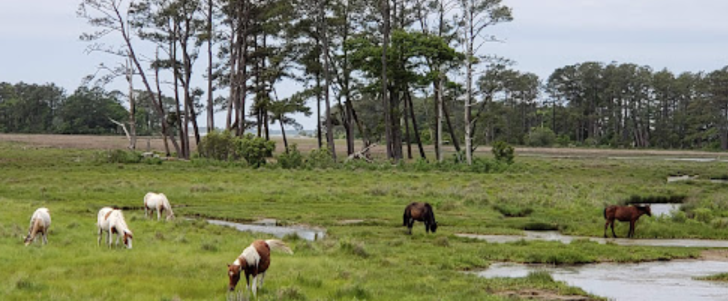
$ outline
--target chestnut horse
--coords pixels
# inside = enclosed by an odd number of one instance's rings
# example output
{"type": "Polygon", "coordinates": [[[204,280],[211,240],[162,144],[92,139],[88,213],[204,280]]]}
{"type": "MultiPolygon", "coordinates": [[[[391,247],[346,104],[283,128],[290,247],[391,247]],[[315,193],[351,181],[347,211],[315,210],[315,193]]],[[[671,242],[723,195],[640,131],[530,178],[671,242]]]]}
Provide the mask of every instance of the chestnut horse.
{"type": "Polygon", "coordinates": [[[421,221],[425,223],[426,232],[433,231],[431,232],[435,233],[437,228],[437,224],[432,207],[429,203],[411,202],[405,209],[403,216],[403,225],[408,227],[409,234],[411,234],[414,221],[421,221]]]}
{"type": "Polygon", "coordinates": [[[30,225],[28,234],[24,241],[26,247],[35,240],[37,234],[41,232],[43,239],[43,244],[48,244],[47,236],[49,227],[51,223],[51,218],[49,210],[46,208],[38,208],[33,214],[30,220],[30,225]]]}
{"type": "Polygon", "coordinates": [[[622,206],[612,205],[604,209],[604,216],[607,221],[604,228],[604,237],[607,238],[607,228],[611,223],[611,228],[613,237],[617,237],[614,231],[614,225],[615,219],[621,221],[630,221],[630,227],[627,238],[634,237],[635,223],[644,213],[651,217],[651,209],[649,205],[622,206]]]}
{"type": "Polygon", "coordinates": [[[266,272],[271,262],[270,254],[271,250],[278,250],[289,254],[293,254],[292,250],[281,240],[271,239],[273,240],[255,240],[251,245],[244,249],[241,255],[234,261],[232,265],[228,264],[229,287],[229,291],[234,291],[236,286],[240,279],[241,273],[245,273],[248,291],[251,287],[250,276],[253,275],[252,288],[252,293],[255,298],[257,291],[258,276],[260,276],[260,287],[262,287],[266,272]]]}

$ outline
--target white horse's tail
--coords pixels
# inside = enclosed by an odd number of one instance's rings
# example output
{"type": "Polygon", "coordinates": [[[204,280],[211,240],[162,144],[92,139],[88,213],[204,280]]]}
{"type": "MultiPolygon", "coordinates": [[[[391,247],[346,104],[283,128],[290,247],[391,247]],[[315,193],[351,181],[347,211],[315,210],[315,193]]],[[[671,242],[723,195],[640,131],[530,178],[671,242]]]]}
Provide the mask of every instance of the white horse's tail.
{"type": "Polygon", "coordinates": [[[268,245],[271,250],[281,251],[282,252],[290,254],[293,254],[293,252],[283,241],[275,239],[270,239],[272,240],[267,240],[265,241],[268,245]]]}

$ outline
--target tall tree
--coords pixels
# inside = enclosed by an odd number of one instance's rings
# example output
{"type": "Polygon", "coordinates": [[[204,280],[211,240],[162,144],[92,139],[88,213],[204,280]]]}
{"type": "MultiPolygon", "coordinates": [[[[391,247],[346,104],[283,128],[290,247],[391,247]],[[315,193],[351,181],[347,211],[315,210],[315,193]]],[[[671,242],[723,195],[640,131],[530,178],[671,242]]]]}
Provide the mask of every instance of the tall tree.
{"type": "Polygon", "coordinates": [[[460,0],[464,23],[462,27],[466,57],[466,92],[464,110],[465,138],[465,146],[466,158],[468,165],[472,164],[473,140],[471,117],[471,107],[475,94],[473,87],[474,66],[480,61],[476,56],[483,44],[494,39],[488,38],[478,43],[478,38],[482,36],[485,29],[498,23],[507,22],[512,20],[511,9],[501,3],[501,0],[460,0]]]}

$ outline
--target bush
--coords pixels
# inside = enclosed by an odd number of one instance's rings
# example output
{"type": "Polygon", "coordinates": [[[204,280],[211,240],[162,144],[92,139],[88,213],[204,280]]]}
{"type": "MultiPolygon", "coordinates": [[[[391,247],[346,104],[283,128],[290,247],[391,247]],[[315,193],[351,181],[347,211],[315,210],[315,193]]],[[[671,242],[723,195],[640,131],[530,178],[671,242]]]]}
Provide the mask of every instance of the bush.
{"type": "Polygon", "coordinates": [[[216,131],[211,131],[204,137],[203,137],[198,146],[199,157],[225,161],[235,159],[235,153],[236,148],[235,143],[236,139],[230,131],[226,130],[222,132],[216,131]]]}
{"type": "Polygon", "coordinates": [[[307,168],[331,168],[336,167],[336,163],[333,158],[330,152],[327,148],[323,148],[319,149],[315,149],[310,152],[307,159],[305,164],[307,168]]]}
{"type": "Polygon", "coordinates": [[[712,210],[711,210],[707,208],[700,208],[693,210],[694,218],[696,220],[704,223],[708,223],[712,220],[713,216],[712,214],[712,210]]]}
{"type": "Polygon", "coordinates": [[[556,144],[563,147],[567,147],[570,146],[571,142],[569,135],[563,134],[561,135],[559,135],[556,139],[556,144]]]}
{"type": "Polygon", "coordinates": [[[235,146],[236,154],[245,159],[249,165],[256,168],[267,163],[266,162],[265,158],[272,156],[272,153],[275,148],[275,142],[271,141],[267,141],[261,137],[257,137],[249,133],[244,136],[235,140],[235,146]]]}
{"type": "Polygon", "coordinates": [[[507,143],[502,141],[498,141],[493,145],[492,150],[493,154],[498,161],[504,162],[511,165],[514,161],[514,148],[507,143]]]}
{"type": "Polygon", "coordinates": [[[545,147],[552,146],[556,139],[556,135],[551,129],[547,128],[534,128],[531,132],[527,137],[527,144],[530,146],[541,147],[545,147]]]}
{"type": "Polygon", "coordinates": [[[284,153],[278,156],[278,162],[282,168],[289,169],[293,169],[302,168],[304,161],[304,157],[298,149],[296,144],[292,144],[289,148],[287,153],[284,153]]]}
{"type": "Polygon", "coordinates": [[[139,163],[142,161],[143,157],[141,153],[136,151],[116,150],[112,150],[105,153],[103,152],[98,154],[97,160],[108,163],[121,163],[125,164],[132,163],[139,163]]]}

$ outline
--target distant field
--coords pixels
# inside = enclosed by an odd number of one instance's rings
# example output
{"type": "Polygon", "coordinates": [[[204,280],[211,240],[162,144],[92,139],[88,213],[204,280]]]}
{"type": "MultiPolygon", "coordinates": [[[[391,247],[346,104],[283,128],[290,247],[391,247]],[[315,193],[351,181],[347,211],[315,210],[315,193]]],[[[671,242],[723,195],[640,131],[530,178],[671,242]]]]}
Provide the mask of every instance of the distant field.
{"type": "MultiPolygon", "coordinates": [[[[728,157],[728,153],[723,153],[687,150],[638,150],[616,149],[566,148],[543,148],[517,147],[516,151],[518,155],[533,156],[562,157],[618,157],[641,156],[688,157],[728,157]]],[[[29,145],[45,147],[88,149],[125,149],[128,145],[128,140],[123,136],[68,135],[20,134],[0,134],[0,142],[19,142],[29,145]]],[[[144,151],[148,149],[160,152],[164,150],[163,140],[158,137],[138,137],[137,150],[144,151]]],[[[295,143],[302,152],[307,152],[318,147],[317,139],[306,137],[288,137],[289,144],[295,143]]],[[[346,152],[346,140],[336,140],[337,153],[343,156],[346,152]]],[[[273,136],[272,140],[276,141],[276,152],[285,151],[281,136],[273,136]]],[[[491,148],[487,146],[481,146],[476,150],[476,154],[490,155],[491,148]]],[[[382,146],[372,147],[372,153],[381,157],[386,152],[382,146]]],[[[425,154],[432,158],[434,157],[434,145],[425,145],[425,154]]],[[[419,158],[419,152],[417,145],[413,143],[412,148],[413,158],[419,158]]],[[[444,149],[448,155],[455,151],[453,146],[445,146],[444,149]]],[[[361,140],[355,140],[355,146],[358,150],[362,148],[361,140]]],[[[191,149],[195,150],[195,144],[191,143],[191,149]]],[[[406,145],[404,151],[406,156],[406,145]]]]}
{"type": "MultiPolygon", "coordinates": [[[[568,235],[602,236],[604,221],[601,213],[605,205],[618,203],[631,196],[686,196],[683,213],[674,218],[646,218],[639,220],[636,233],[637,238],[695,238],[728,239],[728,185],[708,182],[709,177],[725,175],[728,168],[727,162],[698,162],[655,160],[610,160],[601,152],[629,156],[639,154],[625,151],[538,149],[521,152],[540,156],[516,156],[516,162],[503,174],[444,172],[415,172],[387,169],[374,171],[354,169],[286,170],[275,168],[252,169],[229,166],[210,166],[197,162],[164,161],[161,165],[98,163],[91,149],[124,148],[124,137],[0,135],[0,147],[0,278],[0,300],[226,300],[226,268],[254,238],[269,239],[269,235],[244,233],[186,218],[206,217],[246,222],[269,217],[286,224],[313,225],[326,228],[328,237],[315,243],[287,237],[295,255],[275,254],[259,300],[512,300],[503,293],[536,290],[556,296],[587,295],[582,291],[541,275],[512,279],[483,279],[467,273],[501,261],[562,264],[597,262],[634,262],[699,257],[703,248],[628,247],[580,241],[567,245],[556,242],[517,242],[497,245],[454,235],[458,233],[515,234],[524,229],[556,229],[568,235]],[[95,213],[103,206],[139,207],[146,191],[165,192],[176,207],[177,220],[168,223],[145,220],[141,210],[128,210],[125,214],[135,237],[133,250],[96,247],[95,213]],[[426,235],[422,223],[416,224],[410,237],[402,225],[402,210],[412,200],[432,203],[440,226],[437,233],[426,235]],[[21,236],[26,235],[30,214],[39,206],[49,207],[54,218],[48,245],[23,247],[21,236]],[[699,180],[666,184],[668,174],[700,174],[699,180]],[[596,153],[600,155],[540,157],[561,151],[596,153]],[[365,220],[357,224],[341,223],[353,219],[365,220]]],[[[688,152],[653,152],[665,156],[718,156],[712,153],[688,152]]],[[[619,235],[625,236],[628,226],[621,222],[616,228],[619,235]]],[[[650,153],[639,153],[653,159],[650,153]]]]}

